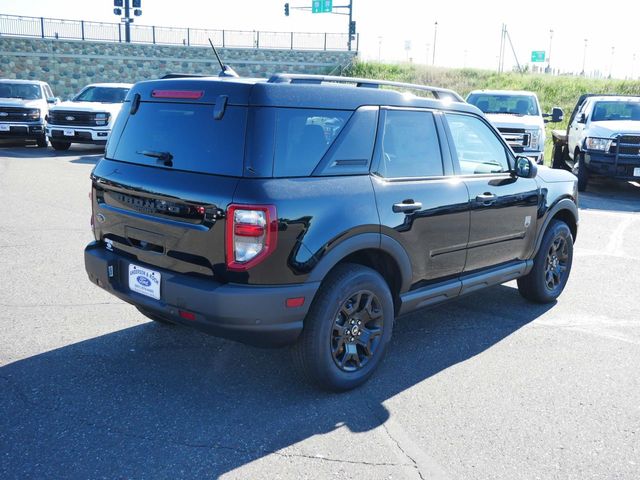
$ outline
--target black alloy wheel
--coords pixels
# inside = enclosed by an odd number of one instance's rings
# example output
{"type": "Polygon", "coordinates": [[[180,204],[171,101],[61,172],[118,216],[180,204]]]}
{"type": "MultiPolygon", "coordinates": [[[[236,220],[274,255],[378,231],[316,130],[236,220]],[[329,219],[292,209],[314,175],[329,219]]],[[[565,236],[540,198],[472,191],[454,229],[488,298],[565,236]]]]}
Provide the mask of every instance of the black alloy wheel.
{"type": "Polygon", "coordinates": [[[331,336],[331,349],[333,360],[340,369],[347,372],[352,372],[364,367],[373,358],[380,343],[384,327],[384,316],[380,301],[374,293],[368,290],[360,290],[350,297],[343,303],[334,321],[331,336]]]}

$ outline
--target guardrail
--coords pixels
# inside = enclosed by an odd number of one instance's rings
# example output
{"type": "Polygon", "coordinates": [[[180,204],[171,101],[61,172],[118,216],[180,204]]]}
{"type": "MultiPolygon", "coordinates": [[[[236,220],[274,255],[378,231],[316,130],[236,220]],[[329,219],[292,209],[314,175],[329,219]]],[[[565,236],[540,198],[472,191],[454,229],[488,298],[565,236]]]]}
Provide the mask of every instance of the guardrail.
{"type": "MultiPolygon", "coordinates": [[[[208,46],[209,37],[216,46],[231,48],[317,50],[348,51],[348,34],[333,33],[282,32],[227,30],[152,26],[131,24],[131,42],[145,44],[199,46],[208,46]]],[[[0,15],[0,36],[5,36],[113,42],[124,42],[124,24],[48,18],[7,15],[0,15]]],[[[356,35],[355,50],[358,51],[359,35],[356,35]]]]}

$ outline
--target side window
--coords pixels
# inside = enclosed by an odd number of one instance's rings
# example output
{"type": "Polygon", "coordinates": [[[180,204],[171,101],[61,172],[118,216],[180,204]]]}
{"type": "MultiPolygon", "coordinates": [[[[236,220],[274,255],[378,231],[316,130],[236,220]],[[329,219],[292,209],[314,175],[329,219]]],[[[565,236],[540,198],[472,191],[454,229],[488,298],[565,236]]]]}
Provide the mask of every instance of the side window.
{"type": "Polygon", "coordinates": [[[50,98],[54,97],[54,96],[50,87],[48,84],[45,84],[44,87],[45,98],[50,98]]]}
{"type": "Polygon", "coordinates": [[[443,167],[441,151],[434,119],[432,112],[414,111],[390,110],[386,112],[384,123],[380,153],[380,159],[377,173],[386,178],[418,177],[439,176],[443,175],[443,167]]]}
{"type": "Polygon", "coordinates": [[[349,111],[279,108],[276,114],[275,153],[273,175],[277,177],[293,177],[310,175],[340,132],[352,113],[349,111]]]}
{"type": "Polygon", "coordinates": [[[453,139],[453,143],[456,150],[460,173],[464,175],[500,173],[509,171],[508,155],[505,147],[492,130],[483,122],[475,116],[455,114],[445,114],[453,139]]]}

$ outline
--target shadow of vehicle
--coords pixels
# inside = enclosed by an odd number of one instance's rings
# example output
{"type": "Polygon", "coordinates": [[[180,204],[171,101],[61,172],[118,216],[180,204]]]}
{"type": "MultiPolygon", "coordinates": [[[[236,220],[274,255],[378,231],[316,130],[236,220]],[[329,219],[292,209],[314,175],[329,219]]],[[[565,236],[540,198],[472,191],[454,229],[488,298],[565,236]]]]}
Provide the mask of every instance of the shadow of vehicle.
{"type": "MultiPolygon", "coordinates": [[[[398,320],[387,358],[373,378],[365,386],[344,394],[321,393],[297,379],[286,350],[262,350],[214,338],[187,329],[146,323],[18,361],[0,368],[0,448],[0,473],[3,478],[99,478],[131,478],[154,477],[213,478],[309,438],[345,427],[354,432],[368,432],[387,421],[389,414],[383,402],[450,367],[480,354],[541,315],[550,307],[525,302],[512,287],[499,286],[430,310],[419,312],[398,320]]],[[[351,461],[345,446],[336,446],[335,461],[351,461]]]]}
{"type": "Polygon", "coordinates": [[[593,177],[590,181],[587,191],[579,193],[579,205],[581,209],[594,210],[603,210],[627,212],[640,212],[640,179],[636,182],[627,182],[617,181],[607,178],[597,177],[593,177]]]}

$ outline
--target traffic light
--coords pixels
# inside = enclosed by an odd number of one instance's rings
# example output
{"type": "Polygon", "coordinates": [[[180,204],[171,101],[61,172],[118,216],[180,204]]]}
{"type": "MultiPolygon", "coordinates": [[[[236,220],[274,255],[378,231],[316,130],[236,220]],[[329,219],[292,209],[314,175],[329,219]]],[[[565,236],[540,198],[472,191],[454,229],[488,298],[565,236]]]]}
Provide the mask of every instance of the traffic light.
{"type": "Polygon", "coordinates": [[[142,10],[136,8],[135,10],[134,8],[134,16],[141,16],[142,14],[142,10]]]}
{"type": "Polygon", "coordinates": [[[355,35],[356,33],[356,21],[351,21],[349,25],[349,34],[351,35],[355,35]]]}
{"type": "Polygon", "coordinates": [[[125,6],[123,4],[123,0],[114,0],[114,7],[121,7],[125,6]]]}
{"type": "Polygon", "coordinates": [[[141,0],[133,0],[132,4],[133,8],[141,8],[141,0]]]}
{"type": "Polygon", "coordinates": [[[285,16],[289,16],[289,3],[285,3],[284,6],[284,12],[285,16]]]}

